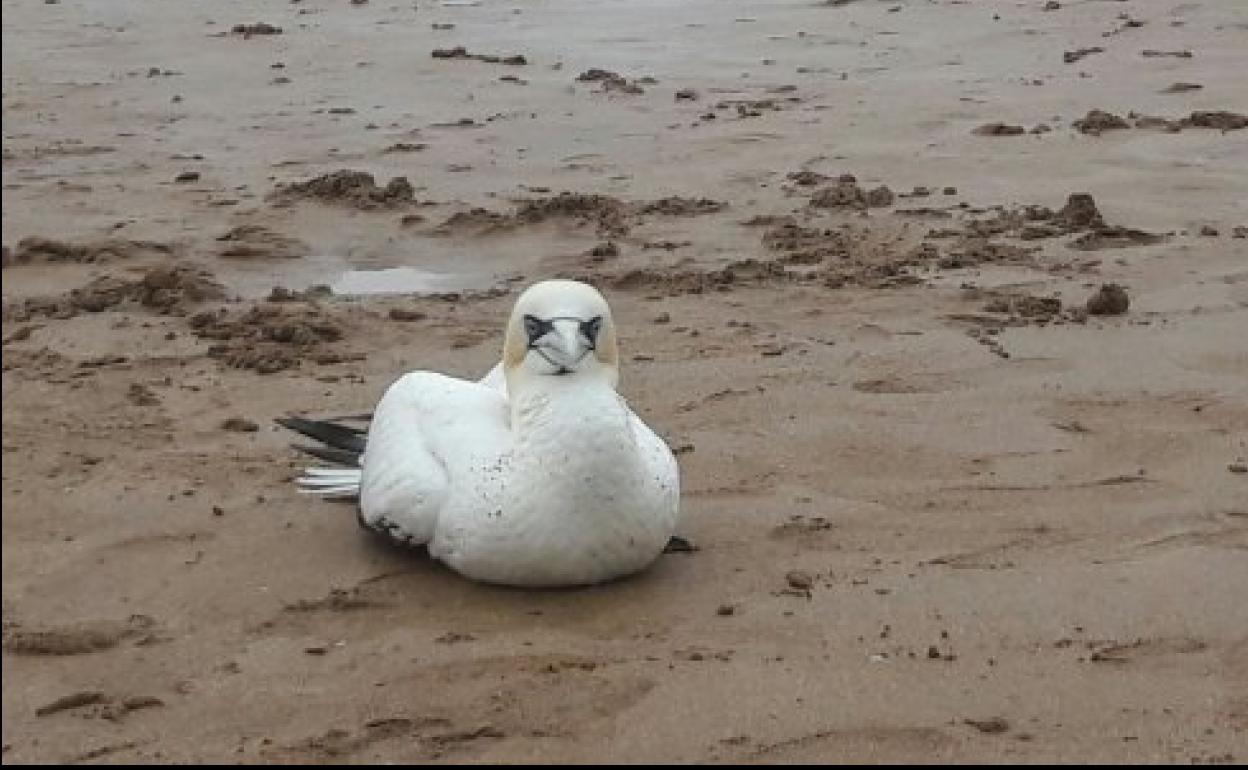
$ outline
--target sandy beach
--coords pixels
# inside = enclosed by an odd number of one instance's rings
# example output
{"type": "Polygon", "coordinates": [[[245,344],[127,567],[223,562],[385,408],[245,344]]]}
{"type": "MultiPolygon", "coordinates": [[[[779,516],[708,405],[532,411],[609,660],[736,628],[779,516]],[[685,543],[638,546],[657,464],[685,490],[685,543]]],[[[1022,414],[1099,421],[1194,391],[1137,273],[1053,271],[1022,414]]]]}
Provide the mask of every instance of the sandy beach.
{"type": "Polygon", "coordinates": [[[636,0],[29,1],[3,0],[3,757],[4,763],[305,762],[983,762],[1241,763],[1248,760],[1248,116],[1248,3],[1168,0],[636,0]],[[302,497],[291,482],[306,464],[274,417],[364,414],[400,374],[418,368],[476,379],[498,360],[504,321],[524,285],[557,275],[593,282],[613,304],[623,358],[620,392],[677,453],[683,490],[681,534],[697,545],[628,580],[575,591],[524,591],[482,586],[360,531],[351,505],[302,497]]]}

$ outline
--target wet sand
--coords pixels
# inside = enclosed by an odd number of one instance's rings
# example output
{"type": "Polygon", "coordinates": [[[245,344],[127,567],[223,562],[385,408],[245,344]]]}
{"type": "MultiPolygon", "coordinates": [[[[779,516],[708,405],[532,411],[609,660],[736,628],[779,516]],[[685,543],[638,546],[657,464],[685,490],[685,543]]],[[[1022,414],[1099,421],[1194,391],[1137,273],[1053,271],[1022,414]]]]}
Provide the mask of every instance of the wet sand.
{"type": "Polygon", "coordinates": [[[1248,753],[1248,133],[1242,126],[1248,11],[1232,2],[713,2],[367,3],[3,2],[3,223],[3,754],[5,762],[669,761],[674,762],[1244,762],[1248,753]],[[393,378],[415,367],[475,378],[496,361],[506,312],[524,284],[554,275],[586,278],[605,290],[621,328],[623,395],[679,453],[684,535],[698,545],[633,579],[582,591],[532,592],[483,587],[359,532],[350,506],[305,499],[289,483],[303,464],[272,417],[367,412],[393,378]]]}

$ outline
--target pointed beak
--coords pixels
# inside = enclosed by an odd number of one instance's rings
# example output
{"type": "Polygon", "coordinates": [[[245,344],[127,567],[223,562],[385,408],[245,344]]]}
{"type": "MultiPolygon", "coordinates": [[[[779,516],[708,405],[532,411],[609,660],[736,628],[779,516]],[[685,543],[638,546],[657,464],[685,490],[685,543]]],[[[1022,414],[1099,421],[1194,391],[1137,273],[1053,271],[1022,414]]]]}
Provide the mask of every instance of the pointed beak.
{"type": "Polygon", "coordinates": [[[560,319],[553,322],[555,334],[547,336],[550,344],[547,348],[552,360],[567,369],[574,369],[589,351],[591,347],[590,343],[581,332],[579,323],[573,320],[564,320],[560,319]]]}

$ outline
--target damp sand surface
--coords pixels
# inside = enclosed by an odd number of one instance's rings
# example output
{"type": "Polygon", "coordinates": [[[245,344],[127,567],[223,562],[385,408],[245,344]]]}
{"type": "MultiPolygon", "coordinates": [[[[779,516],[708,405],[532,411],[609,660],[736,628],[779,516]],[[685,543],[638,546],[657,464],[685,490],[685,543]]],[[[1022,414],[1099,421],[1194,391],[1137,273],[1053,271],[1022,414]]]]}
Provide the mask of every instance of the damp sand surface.
{"type": "Polygon", "coordinates": [[[1248,751],[1248,437],[1248,111],[1238,73],[1248,69],[1248,16],[1238,3],[1076,2],[1014,4],[723,0],[369,3],[3,2],[3,615],[3,749],[5,762],[830,762],[1245,762],[1248,751]],[[609,296],[621,332],[623,396],[676,450],[682,473],[682,532],[698,550],[666,555],[647,573],[603,587],[548,593],[475,586],[413,552],[380,546],[357,529],[351,507],[297,496],[290,481],[304,464],[272,417],[368,413],[390,381],[413,368],[477,378],[497,360],[506,313],[524,284],[556,275],[591,280],[609,296]]]}

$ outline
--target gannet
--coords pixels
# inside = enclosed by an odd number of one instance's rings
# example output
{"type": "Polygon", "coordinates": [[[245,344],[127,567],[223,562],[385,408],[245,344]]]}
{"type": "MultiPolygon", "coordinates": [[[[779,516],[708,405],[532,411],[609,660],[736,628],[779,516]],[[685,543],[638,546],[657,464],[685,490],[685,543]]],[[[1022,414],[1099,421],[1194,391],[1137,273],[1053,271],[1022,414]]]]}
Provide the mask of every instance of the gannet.
{"type": "Polygon", "coordinates": [[[505,329],[502,361],[476,383],[426,371],[406,373],[389,387],[374,410],[366,435],[332,423],[290,418],[278,422],[337,448],[311,450],[320,457],[342,461],[358,458],[358,468],[313,468],[297,481],[304,490],[329,497],[358,496],[360,524],[403,544],[427,546],[429,554],[468,578],[489,583],[529,587],[549,587],[594,584],[638,572],[653,562],[673,538],[679,507],[679,471],[672,451],[618,395],[619,355],[615,326],[608,303],[596,289],[579,281],[551,280],[531,285],[518,299],[505,329]]]}

